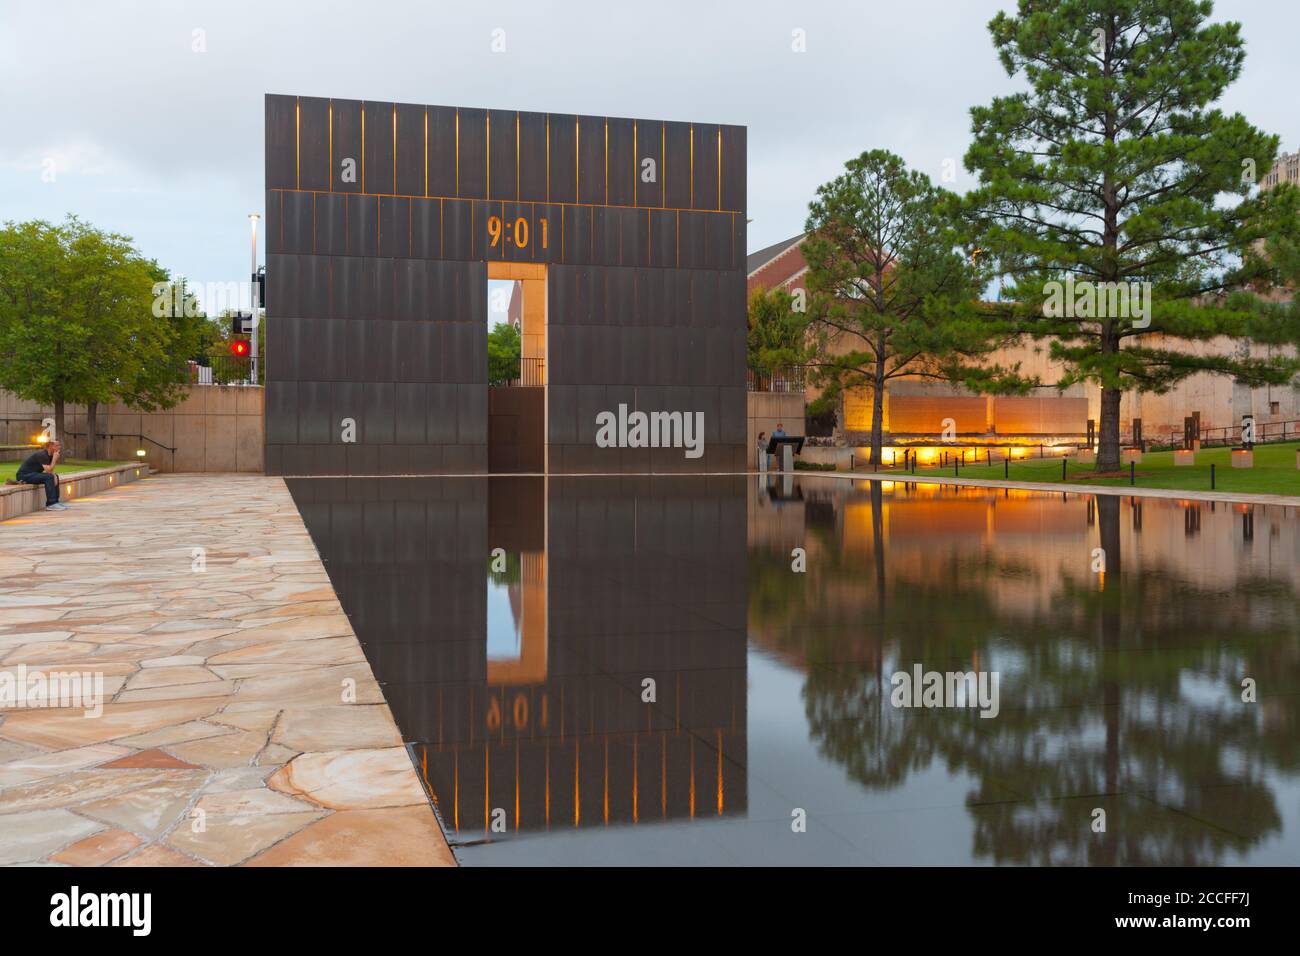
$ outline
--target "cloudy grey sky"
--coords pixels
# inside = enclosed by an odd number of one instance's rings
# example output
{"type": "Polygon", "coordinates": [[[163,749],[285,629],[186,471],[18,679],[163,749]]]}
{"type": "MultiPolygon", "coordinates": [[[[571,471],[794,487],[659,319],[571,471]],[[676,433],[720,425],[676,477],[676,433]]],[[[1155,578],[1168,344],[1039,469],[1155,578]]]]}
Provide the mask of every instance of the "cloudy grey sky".
{"type": "MultiPolygon", "coordinates": [[[[263,206],[263,96],[265,92],[741,124],[748,127],[750,251],[799,232],[814,189],[865,148],[889,148],[938,180],[946,158],[960,160],[969,142],[969,108],[1011,88],[988,39],[986,22],[1015,0],[800,0],[601,2],[443,2],[439,0],[149,2],[121,0],[3,1],[0,17],[0,219],[61,218],[67,211],[133,237],[145,253],[199,283],[242,280],[248,271],[248,213],[263,206]],[[806,31],[807,53],[791,52],[791,33],[806,31]],[[505,29],[506,52],[491,52],[493,29],[505,29]],[[193,52],[195,30],[202,30],[207,52],[193,52]]],[[[1300,148],[1295,49],[1300,8],[1288,0],[1217,0],[1215,18],[1242,21],[1247,45],[1246,71],[1222,103],[1282,138],[1284,150],[1300,148]]],[[[960,168],[955,188],[969,188],[971,179],[960,168]]]]}

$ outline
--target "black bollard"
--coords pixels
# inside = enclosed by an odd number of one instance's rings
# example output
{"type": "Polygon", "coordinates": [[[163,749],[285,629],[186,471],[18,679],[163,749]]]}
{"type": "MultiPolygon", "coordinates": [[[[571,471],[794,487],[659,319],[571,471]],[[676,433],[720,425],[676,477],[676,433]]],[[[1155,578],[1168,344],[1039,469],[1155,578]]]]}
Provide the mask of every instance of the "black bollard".
{"type": "Polygon", "coordinates": [[[1210,469],[1210,482],[1211,490],[1215,490],[1215,465],[1211,462],[1210,469]]]}
{"type": "Polygon", "coordinates": [[[1130,461],[1130,484],[1135,486],[1135,463],[1132,461],[1130,461]]]}
{"type": "Polygon", "coordinates": [[[1066,481],[1067,477],[1067,460],[1064,456],[1062,459],[1062,482],[1066,481]]]}
{"type": "Polygon", "coordinates": [[[1009,480],[1009,459],[1004,459],[1004,478],[1009,480]]]}

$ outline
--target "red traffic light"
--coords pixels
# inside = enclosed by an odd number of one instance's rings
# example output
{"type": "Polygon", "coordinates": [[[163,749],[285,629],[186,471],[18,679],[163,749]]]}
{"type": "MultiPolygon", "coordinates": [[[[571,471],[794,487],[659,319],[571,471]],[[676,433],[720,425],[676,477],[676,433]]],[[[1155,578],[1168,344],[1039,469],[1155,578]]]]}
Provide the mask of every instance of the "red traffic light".
{"type": "Polygon", "coordinates": [[[249,354],[249,343],[245,340],[235,340],[230,343],[230,347],[232,355],[238,357],[242,357],[249,354]]]}

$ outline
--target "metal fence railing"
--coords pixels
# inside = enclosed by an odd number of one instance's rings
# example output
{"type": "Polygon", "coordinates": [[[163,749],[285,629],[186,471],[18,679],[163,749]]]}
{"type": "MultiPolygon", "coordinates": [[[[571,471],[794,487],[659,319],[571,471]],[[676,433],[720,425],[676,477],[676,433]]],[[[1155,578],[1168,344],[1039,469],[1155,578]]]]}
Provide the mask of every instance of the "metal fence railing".
{"type": "MultiPolygon", "coordinates": [[[[1259,443],[1283,441],[1300,437],[1300,421],[1262,422],[1256,420],[1254,442],[1259,443]]],[[[1203,445],[1215,445],[1240,444],[1242,430],[1240,424],[1226,427],[1201,429],[1201,440],[1203,445]]]]}
{"type": "MultiPolygon", "coordinates": [[[[1272,442],[1292,441],[1300,439],[1300,419],[1277,422],[1261,422],[1256,419],[1254,440],[1256,444],[1272,442]]],[[[1242,429],[1239,423],[1231,426],[1203,427],[1198,433],[1203,446],[1240,445],[1242,429]]],[[[1155,445],[1167,447],[1182,447],[1184,443],[1184,430],[1172,425],[1145,435],[1147,445],[1155,445]]],[[[1127,445],[1133,444],[1131,434],[1122,434],[1121,443],[1127,445]]]]}
{"type": "MultiPolygon", "coordinates": [[[[254,381],[252,375],[252,362],[250,356],[215,355],[206,357],[205,364],[190,361],[191,383],[195,385],[247,385],[262,384],[262,381],[254,381]]],[[[263,377],[261,368],[258,379],[263,377]]]]}
{"type": "Polygon", "coordinates": [[[494,387],[540,387],[545,385],[545,367],[543,358],[521,358],[515,377],[495,380],[488,383],[494,387]]]}
{"type": "Polygon", "coordinates": [[[770,370],[746,368],[746,383],[748,392],[757,392],[798,393],[805,391],[806,375],[806,368],[802,366],[795,366],[782,369],[770,370]]]}

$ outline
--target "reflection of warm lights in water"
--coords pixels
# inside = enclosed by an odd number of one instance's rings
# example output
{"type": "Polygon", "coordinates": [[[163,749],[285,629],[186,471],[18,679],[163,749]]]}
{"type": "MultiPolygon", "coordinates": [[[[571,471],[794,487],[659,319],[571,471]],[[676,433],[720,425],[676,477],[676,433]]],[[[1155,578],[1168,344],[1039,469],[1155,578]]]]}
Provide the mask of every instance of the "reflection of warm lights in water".
{"type": "Polygon", "coordinates": [[[724,807],[724,787],[723,764],[723,753],[722,732],[716,730],[717,752],[717,814],[721,817],[724,807]]]}
{"type": "MultiPolygon", "coordinates": [[[[906,467],[914,460],[919,467],[928,467],[952,463],[956,457],[966,464],[989,464],[999,462],[1006,458],[1017,460],[1033,458],[1057,458],[1074,454],[1080,449],[1075,445],[1051,445],[1028,442],[1003,441],[998,443],[977,442],[969,445],[916,446],[912,445],[881,446],[881,462],[886,466],[906,467]]],[[[862,462],[870,458],[870,450],[860,449],[862,462]]]]}
{"type": "Polygon", "coordinates": [[[694,740],[693,736],[690,740],[691,770],[689,780],[689,818],[695,819],[695,805],[696,799],[695,784],[694,761],[694,740]]]}
{"type": "Polygon", "coordinates": [[[661,815],[667,817],[667,757],[666,734],[662,734],[661,739],[661,815]]]}
{"type": "MultiPolygon", "coordinates": [[[[621,771],[611,757],[611,744],[623,735],[601,734],[599,744],[604,753],[600,820],[606,827],[612,822],[642,823],[640,785],[641,737],[649,735],[632,734],[632,766],[621,771]],[[615,806],[620,785],[630,790],[630,813],[620,812],[615,806]]],[[[668,778],[669,770],[668,752],[671,741],[678,738],[687,749],[688,772],[684,775],[685,819],[699,819],[700,786],[708,783],[699,776],[697,743],[707,739],[689,731],[681,735],[664,731],[653,734],[660,746],[660,798],[661,820],[671,820],[676,815],[669,810],[668,778]]],[[[726,761],[727,757],[723,729],[715,728],[710,731],[715,752],[712,762],[714,815],[720,817],[727,813],[726,761]]],[[[461,807],[462,788],[477,801],[477,783],[461,781],[460,748],[451,748],[451,774],[450,829],[457,833],[462,830],[461,807]]],[[[528,827],[523,802],[527,782],[522,771],[521,749],[517,740],[514,750],[513,768],[514,832],[520,832],[528,827]]],[[[582,784],[582,747],[585,739],[574,737],[573,742],[573,828],[583,827],[582,784]]],[[[491,744],[483,744],[483,794],[484,834],[491,834],[493,812],[491,789],[491,744]]],[[[545,747],[542,802],[544,827],[549,830],[551,822],[551,749],[549,743],[545,747]]],[[[429,781],[429,745],[421,748],[419,764],[422,776],[436,804],[441,805],[429,781]]],[[[465,820],[464,825],[476,826],[472,820],[465,820]]]]}

